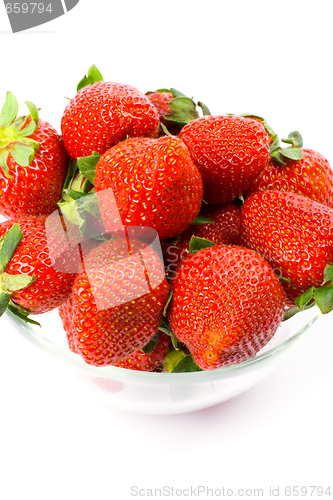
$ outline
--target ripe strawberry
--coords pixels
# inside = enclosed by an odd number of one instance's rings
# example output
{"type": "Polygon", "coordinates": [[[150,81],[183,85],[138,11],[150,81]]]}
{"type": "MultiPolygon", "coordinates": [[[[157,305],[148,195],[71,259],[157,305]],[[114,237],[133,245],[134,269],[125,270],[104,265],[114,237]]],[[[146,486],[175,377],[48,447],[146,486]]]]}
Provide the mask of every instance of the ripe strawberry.
{"type": "Polygon", "coordinates": [[[93,250],[84,261],[85,270],[76,277],[70,302],[59,309],[71,349],[78,354],[89,364],[99,366],[118,363],[144,347],[156,333],[162,317],[162,313],[169,294],[169,287],[165,279],[162,262],[152,248],[137,240],[130,240],[130,254],[128,248],[129,242],[125,239],[109,240],[93,250]]]}
{"type": "Polygon", "coordinates": [[[13,219],[0,223],[0,242],[1,252],[6,252],[9,245],[10,251],[3,267],[1,262],[0,277],[0,288],[4,294],[3,299],[7,301],[5,305],[7,307],[11,299],[11,308],[24,315],[30,314],[41,314],[56,308],[70,297],[75,276],[73,269],[77,264],[71,256],[71,252],[66,252],[64,242],[64,236],[56,230],[52,232],[52,229],[47,230],[45,217],[21,218],[17,224],[13,219]],[[57,269],[57,263],[62,266],[62,270],[57,269]],[[10,281],[10,286],[6,288],[6,281],[10,281]]]}
{"type": "Polygon", "coordinates": [[[178,241],[174,242],[166,240],[162,242],[162,247],[164,259],[169,273],[175,272],[179,265],[191,255],[189,245],[192,236],[206,239],[218,245],[227,244],[236,245],[239,241],[240,216],[241,212],[240,206],[232,203],[228,203],[221,205],[203,205],[199,215],[214,222],[214,224],[208,223],[193,225],[179,235],[178,241]]]}
{"type": "Polygon", "coordinates": [[[323,281],[325,267],[333,262],[333,210],[323,205],[295,193],[278,191],[265,191],[251,194],[242,207],[241,224],[241,243],[246,247],[254,250],[264,257],[271,266],[284,278],[283,285],[287,294],[289,306],[294,304],[294,300],[311,287],[319,287],[323,281]]]}
{"type": "Polygon", "coordinates": [[[251,118],[226,115],[224,116],[205,116],[192,121],[183,128],[179,136],[187,146],[193,161],[200,171],[203,180],[205,201],[211,204],[218,204],[232,201],[248,189],[254,180],[258,176],[268,163],[270,156],[269,144],[270,138],[263,125],[258,121],[251,118]]]}
{"type": "Polygon", "coordinates": [[[312,199],[313,200],[333,208],[333,172],[329,163],[320,153],[309,149],[302,149],[303,157],[301,160],[294,160],[285,158],[285,165],[280,165],[272,160],[253,183],[246,193],[246,196],[258,191],[273,190],[294,192],[312,199]]]}
{"type": "MultiPolygon", "coordinates": [[[[95,188],[97,193],[112,189],[123,225],[134,226],[147,226],[153,228],[158,232],[160,239],[164,239],[177,235],[188,227],[195,218],[199,211],[202,199],[202,183],[200,175],[193,163],[183,142],[175,137],[164,136],[158,139],[134,138],[124,141],[115,146],[102,156],[96,167],[95,188]]],[[[114,225],[114,217],[107,214],[112,211],[113,201],[103,196],[101,203],[101,211],[105,224],[112,232],[114,225]]]]}
{"type": "Polygon", "coordinates": [[[147,352],[140,350],[136,352],[126,359],[119,361],[115,366],[134,370],[143,371],[151,371],[155,370],[158,366],[162,364],[168,352],[171,340],[171,336],[161,331],[158,332],[159,337],[158,342],[156,346],[152,352],[147,352]]]}
{"type": "MultiPolygon", "coordinates": [[[[164,118],[166,114],[170,113],[171,109],[168,104],[174,96],[171,92],[159,91],[154,92],[147,92],[146,94],[148,98],[152,103],[155,107],[158,113],[160,123],[166,126],[167,130],[173,135],[179,135],[182,125],[176,124],[178,123],[173,123],[168,120],[164,118]]],[[[159,129],[159,136],[166,135],[161,127],[159,129]]]]}
{"type": "Polygon", "coordinates": [[[177,338],[186,345],[191,352],[195,361],[202,369],[209,370],[242,362],[255,356],[257,352],[267,344],[274,334],[282,319],[285,307],[285,294],[281,285],[270,266],[258,255],[253,251],[236,246],[214,246],[199,251],[183,263],[173,284],[173,294],[168,314],[170,324],[177,338]]]}
{"type": "Polygon", "coordinates": [[[30,102],[26,103],[30,111],[30,115],[16,119],[18,104],[16,99],[11,93],[7,93],[7,99],[2,111],[0,122],[0,213],[7,217],[17,217],[50,215],[57,207],[57,203],[61,198],[62,186],[66,177],[69,158],[61,138],[53,127],[43,120],[39,120],[37,108],[30,102]]]}
{"type": "Polygon", "coordinates": [[[91,155],[94,151],[103,154],[114,145],[129,136],[134,137],[140,136],[151,137],[157,137],[159,124],[158,114],[154,106],[145,95],[135,88],[129,85],[119,83],[100,81],[90,84],[89,82],[95,80],[89,80],[70,101],[64,112],[61,123],[61,127],[65,145],[71,157],[75,159],[91,155]]]}

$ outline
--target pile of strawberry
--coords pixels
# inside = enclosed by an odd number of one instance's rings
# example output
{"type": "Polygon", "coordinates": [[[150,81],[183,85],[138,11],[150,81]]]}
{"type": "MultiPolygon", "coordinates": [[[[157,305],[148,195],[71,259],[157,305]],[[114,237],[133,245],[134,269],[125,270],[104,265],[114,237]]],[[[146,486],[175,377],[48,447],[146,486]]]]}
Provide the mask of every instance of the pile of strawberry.
{"type": "Polygon", "coordinates": [[[9,91],[0,118],[0,212],[7,220],[0,224],[0,316],[8,309],[25,321],[39,324],[32,317],[58,308],[70,349],[95,366],[112,365],[133,370],[175,372],[209,370],[241,362],[253,357],[271,340],[280,324],[295,313],[316,305],[324,314],[333,310],[333,172],[327,160],[319,152],[302,148],[302,136],[293,131],[282,144],[264,119],[254,115],[212,115],[205,104],[194,101],[174,89],[162,89],[144,94],[130,85],[104,81],[96,67],[92,65],[63,112],[60,136],[52,126],[39,118],[39,112],[34,104],[27,102],[28,114],[19,118],[17,99],[9,91]]]}

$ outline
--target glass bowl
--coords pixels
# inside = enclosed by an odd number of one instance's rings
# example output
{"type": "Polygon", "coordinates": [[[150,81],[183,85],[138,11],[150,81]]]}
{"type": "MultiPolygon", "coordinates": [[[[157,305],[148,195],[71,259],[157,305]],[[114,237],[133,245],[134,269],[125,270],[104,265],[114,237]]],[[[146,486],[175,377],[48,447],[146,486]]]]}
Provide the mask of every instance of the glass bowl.
{"type": "Polygon", "coordinates": [[[71,352],[68,347],[66,337],[57,310],[37,317],[43,328],[25,323],[8,312],[14,327],[36,344],[65,363],[71,372],[70,376],[75,377],[89,395],[110,407],[128,411],[150,414],[170,414],[183,413],[203,409],[223,402],[246,391],[267,377],[309,334],[313,326],[321,316],[320,311],[315,307],[297,314],[281,324],[272,340],[253,358],[242,363],[214,370],[179,374],[142,372],[113,367],[96,367],[88,365],[78,355],[71,352]]]}

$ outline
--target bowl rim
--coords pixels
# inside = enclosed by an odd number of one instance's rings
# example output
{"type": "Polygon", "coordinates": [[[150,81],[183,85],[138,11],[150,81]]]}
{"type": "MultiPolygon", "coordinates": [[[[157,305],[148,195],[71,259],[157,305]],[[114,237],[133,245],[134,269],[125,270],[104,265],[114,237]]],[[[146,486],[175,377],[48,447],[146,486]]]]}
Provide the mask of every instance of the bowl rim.
{"type": "Polygon", "coordinates": [[[83,359],[77,354],[57,344],[38,332],[37,327],[35,328],[30,324],[23,321],[8,310],[6,312],[22,334],[22,329],[27,333],[37,342],[39,347],[46,349],[49,353],[61,358],[70,364],[100,376],[109,377],[113,375],[116,378],[136,381],[153,382],[159,381],[167,382],[179,380],[185,381],[192,380],[212,381],[214,379],[223,378],[223,375],[235,373],[246,367],[259,363],[269,358],[277,355],[292,345],[319,320],[322,314],[316,306],[312,309],[312,313],[305,323],[301,324],[294,333],[284,341],[256,356],[240,363],[227,366],[211,370],[206,370],[195,372],[174,373],[154,372],[145,372],[137,370],[132,370],[110,365],[99,367],[85,363],[83,359]]]}

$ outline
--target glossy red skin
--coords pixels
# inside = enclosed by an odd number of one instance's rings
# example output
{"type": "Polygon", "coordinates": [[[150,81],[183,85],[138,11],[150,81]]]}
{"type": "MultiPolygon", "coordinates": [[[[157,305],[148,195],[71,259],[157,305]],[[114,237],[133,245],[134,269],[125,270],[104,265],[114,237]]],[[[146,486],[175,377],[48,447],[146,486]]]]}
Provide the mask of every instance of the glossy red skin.
{"type": "Polygon", "coordinates": [[[333,263],[333,213],[332,209],[295,193],[278,191],[265,191],[252,194],[245,202],[242,207],[241,224],[241,244],[258,252],[275,270],[277,274],[289,279],[291,283],[282,282],[288,297],[288,305],[293,305],[295,299],[311,287],[319,287],[323,281],[325,266],[333,263]]]}
{"type": "MultiPolygon", "coordinates": [[[[139,292],[146,283],[146,279],[131,273],[131,265],[134,261],[130,260],[130,265],[126,267],[121,267],[128,250],[126,240],[114,240],[102,244],[91,252],[85,261],[85,271],[77,275],[73,287],[73,292],[70,303],[60,307],[59,311],[71,350],[79,354],[89,364],[100,366],[113,365],[127,358],[146,345],[156,332],[161,321],[163,309],[169,294],[169,286],[164,277],[163,266],[157,254],[152,253],[146,260],[146,265],[155,277],[163,273],[163,280],[159,285],[143,295],[125,302],[114,305],[114,299],[133,289],[139,292]],[[96,282],[103,279],[103,287],[99,288],[96,282]],[[97,294],[99,294],[99,301],[96,301],[97,294]]],[[[131,241],[133,254],[147,247],[144,243],[131,241]]]]}
{"type": "Polygon", "coordinates": [[[180,234],[178,242],[173,244],[166,241],[161,242],[164,259],[167,269],[171,279],[175,278],[174,273],[180,264],[190,256],[189,244],[192,236],[194,236],[209,240],[218,245],[228,244],[235,245],[239,244],[239,238],[241,207],[232,203],[227,203],[220,205],[203,205],[199,215],[214,221],[215,224],[210,223],[204,224],[192,225],[180,234]]]}
{"type": "Polygon", "coordinates": [[[0,167],[0,213],[7,218],[13,217],[18,218],[29,216],[39,216],[48,215],[57,209],[57,202],[62,198],[62,187],[66,177],[69,159],[62,138],[50,124],[40,119],[38,127],[35,132],[30,138],[38,141],[40,145],[30,165],[26,167],[19,166],[10,154],[7,159],[7,164],[11,177],[7,178],[0,167]]]}
{"type": "Polygon", "coordinates": [[[243,192],[249,188],[254,180],[267,165],[270,157],[269,143],[270,139],[262,124],[255,119],[224,115],[222,116],[208,116],[199,118],[187,124],[182,130],[179,136],[184,142],[188,148],[193,161],[200,171],[203,180],[205,201],[210,204],[219,204],[229,202],[240,196],[243,192]]]}
{"type": "Polygon", "coordinates": [[[71,99],[64,112],[61,123],[61,128],[66,148],[70,156],[75,159],[91,155],[94,151],[103,154],[117,143],[129,137],[157,137],[159,124],[158,114],[154,106],[145,95],[135,88],[129,85],[111,82],[99,82],[83,88],[71,99]]]}
{"type": "Polygon", "coordinates": [[[246,197],[255,192],[268,190],[289,191],[309,198],[313,200],[333,208],[333,172],[329,163],[325,157],[318,152],[308,149],[303,149],[303,160],[293,160],[285,159],[286,165],[279,165],[273,161],[270,161],[266,168],[265,168],[246,193],[246,197]]]}
{"type": "MultiPolygon", "coordinates": [[[[195,218],[200,209],[203,189],[200,174],[190,158],[187,148],[181,140],[175,137],[164,136],[158,139],[134,138],[124,141],[115,146],[102,156],[96,167],[95,189],[98,194],[112,188],[122,222],[125,226],[145,226],[155,229],[158,233],[160,239],[170,238],[178,234],[187,228],[195,218]]],[[[105,199],[101,204],[101,212],[106,225],[111,232],[114,227],[114,219],[107,214],[111,206],[109,202],[105,199]]]]}
{"type": "MultiPolygon", "coordinates": [[[[25,274],[31,276],[35,275],[36,279],[32,284],[25,288],[12,294],[12,301],[28,310],[33,314],[41,314],[52,310],[58,307],[70,297],[75,276],[75,273],[58,272],[53,266],[53,261],[50,257],[49,245],[50,241],[46,234],[45,227],[45,218],[26,218],[18,221],[10,220],[4,222],[0,224],[0,238],[12,227],[15,222],[18,222],[24,236],[13,255],[6,269],[6,273],[14,275],[21,274],[25,274]]],[[[59,236],[55,234],[54,243],[54,251],[62,255],[62,242],[59,236]]]]}
{"type": "Polygon", "coordinates": [[[159,333],[159,340],[153,352],[148,354],[141,350],[140,350],[133,354],[128,358],[117,363],[115,366],[128,369],[140,371],[151,371],[155,370],[158,366],[162,364],[168,352],[171,340],[171,337],[167,334],[161,331],[159,333]]]}
{"type": "MultiPolygon", "coordinates": [[[[170,121],[165,118],[165,114],[170,113],[171,109],[168,105],[169,101],[174,98],[173,94],[170,92],[154,92],[146,94],[148,98],[154,105],[157,110],[159,117],[160,123],[164,124],[169,132],[173,135],[179,135],[182,126],[177,124],[170,121]]],[[[159,136],[166,135],[161,127],[159,129],[159,136]]]]}
{"type": "Polygon", "coordinates": [[[215,246],[200,251],[189,258],[180,266],[177,278],[172,284],[173,294],[168,314],[170,324],[177,338],[186,345],[191,352],[197,364],[205,371],[242,362],[251,358],[270,341],[282,320],[285,307],[285,294],[279,281],[268,264],[253,251],[236,246],[215,246]]]}

